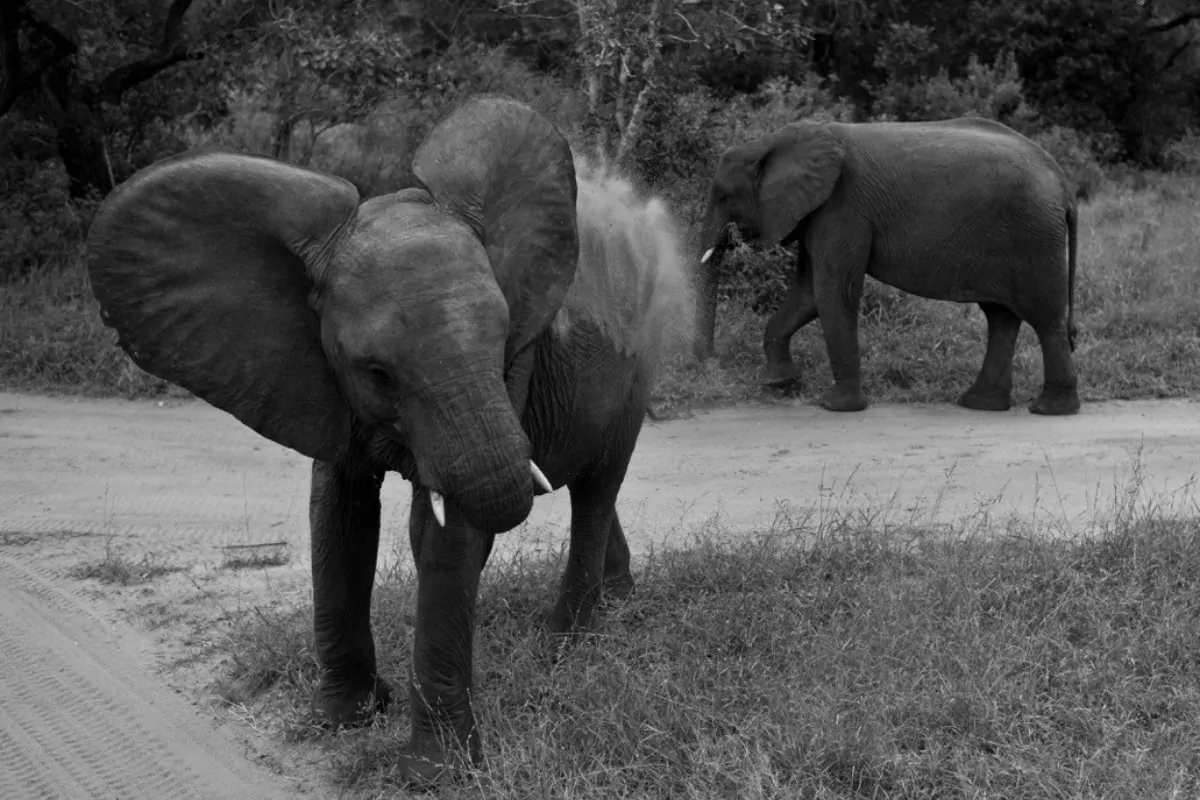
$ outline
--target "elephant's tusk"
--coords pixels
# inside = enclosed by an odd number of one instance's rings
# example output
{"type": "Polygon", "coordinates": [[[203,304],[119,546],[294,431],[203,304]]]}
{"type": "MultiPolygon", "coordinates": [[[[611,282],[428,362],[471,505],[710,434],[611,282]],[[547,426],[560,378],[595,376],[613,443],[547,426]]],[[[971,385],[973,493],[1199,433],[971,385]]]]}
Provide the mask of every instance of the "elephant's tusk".
{"type": "Polygon", "coordinates": [[[548,493],[552,493],[554,490],[551,483],[533,461],[530,461],[530,466],[533,477],[537,484],[548,493]]]}
{"type": "Polygon", "coordinates": [[[445,502],[443,496],[437,492],[430,490],[430,497],[433,513],[439,525],[445,527],[445,502]]]}
{"type": "Polygon", "coordinates": [[[702,256],[699,263],[706,263],[710,259],[714,252],[715,248],[709,248],[702,256]]]}

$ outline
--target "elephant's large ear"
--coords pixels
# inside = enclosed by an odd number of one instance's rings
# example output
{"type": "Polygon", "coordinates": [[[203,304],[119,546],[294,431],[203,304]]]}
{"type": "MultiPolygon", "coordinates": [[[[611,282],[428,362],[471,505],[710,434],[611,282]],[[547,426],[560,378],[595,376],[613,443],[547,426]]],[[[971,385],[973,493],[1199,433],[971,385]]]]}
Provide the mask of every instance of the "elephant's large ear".
{"type": "Polygon", "coordinates": [[[121,346],[142,369],[186,388],[268,438],[318,460],[336,461],[349,443],[351,417],[321,345],[318,316],[309,303],[316,272],[325,267],[355,222],[359,195],[347,181],[262,158],[209,151],[169,158],[141,171],[113,192],[97,211],[88,237],[88,270],[104,322],[117,330],[121,346]]]}
{"type": "Polygon", "coordinates": [[[758,197],[761,238],[775,244],[790,234],[803,219],[822,205],[832,193],[840,175],[844,154],[844,145],[826,125],[814,123],[793,123],[766,137],[765,150],[759,163],[758,197]]]}
{"type": "Polygon", "coordinates": [[[481,238],[509,307],[510,327],[506,350],[506,369],[515,354],[532,341],[553,319],[575,274],[579,248],[576,221],[576,179],[570,144],[555,126],[528,106],[506,97],[483,95],[467,99],[439,122],[414,154],[413,173],[437,201],[468,223],[481,238]]]}

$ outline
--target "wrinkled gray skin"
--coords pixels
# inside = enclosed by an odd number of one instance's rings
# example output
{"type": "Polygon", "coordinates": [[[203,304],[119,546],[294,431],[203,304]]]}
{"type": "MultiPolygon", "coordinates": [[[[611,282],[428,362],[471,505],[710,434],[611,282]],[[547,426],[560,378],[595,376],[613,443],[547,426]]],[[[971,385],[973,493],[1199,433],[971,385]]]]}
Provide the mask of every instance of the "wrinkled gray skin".
{"type": "Polygon", "coordinates": [[[109,197],[98,212],[89,235],[89,271],[105,319],[137,364],[194,392],[267,437],[313,458],[310,512],[316,650],[324,671],[312,703],[317,717],[331,723],[359,723],[389,703],[391,688],[379,677],[369,616],[380,527],[380,488],[386,471],[400,472],[415,488],[409,530],[418,577],[409,706],[413,722],[403,770],[411,781],[433,780],[448,765],[481,759],[481,743],[470,701],[477,586],[495,536],[525,521],[537,490],[529,465],[532,458],[555,487],[568,486],[573,501],[569,560],[549,628],[563,633],[589,627],[603,587],[619,596],[632,590],[628,548],[614,505],[644,416],[650,378],[643,361],[613,346],[583,318],[563,338],[550,327],[576,270],[580,244],[576,224],[576,178],[568,145],[554,126],[514,100],[482,95],[461,105],[434,129],[413,159],[422,186],[364,202],[347,182],[263,158],[216,153],[182,155],[143,169],[109,197]],[[445,525],[435,520],[430,489],[445,496],[445,525]]]}
{"type": "Polygon", "coordinates": [[[1022,321],[1032,326],[1041,342],[1045,385],[1030,410],[1036,414],[1076,414],[1080,405],[1072,353],[1074,349],[1073,294],[1076,256],[1076,205],[1059,165],[1041,147],[1000,123],[971,117],[936,122],[855,124],[799,122],[725,151],[712,180],[700,236],[701,269],[696,356],[711,355],[720,261],[728,247],[727,226],[732,222],[747,241],[763,246],[799,241],[799,255],[788,295],[766,326],[763,343],[770,386],[784,386],[801,376],[788,348],[795,332],[819,316],[834,379],[820,405],[834,411],[858,411],[868,404],[861,387],[857,323],[864,275],[922,297],[979,304],[989,324],[986,355],[976,382],[958,399],[961,406],[983,410],[1009,409],[1014,348],[1022,321]]]}

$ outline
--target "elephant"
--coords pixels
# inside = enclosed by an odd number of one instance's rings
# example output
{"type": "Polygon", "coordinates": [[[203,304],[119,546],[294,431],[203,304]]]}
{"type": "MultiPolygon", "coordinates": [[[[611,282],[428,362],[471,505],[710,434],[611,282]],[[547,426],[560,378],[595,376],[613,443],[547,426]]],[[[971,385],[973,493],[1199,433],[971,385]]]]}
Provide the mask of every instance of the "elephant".
{"type": "Polygon", "coordinates": [[[134,362],[223,410],[264,437],[312,458],[310,516],[315,648],[322,672],[311,702],[314,717],[324,724],[360,724],[388,706],[392,689],[378,671],[370,613],[381,521],[380,489],[386,472],[397,472],[413,486],[409,533],[417,578],[409,699],[411,738],[400,755],[406,780],[419,784],[482,762],[482,740],[471,703],[474,629],[479,579],[496,537],[526,520],[535,496],[567,485],[571,501],[569,556],[547,627],[560,634],[588,630],[600,601],[632,592],[631,554],[615,505],[642,426],[671,304],[664,269],[683,260],[624,197],[580,176],[569,145],[557,128],[527,106],[504,96],[479,95],[462,102],[437,123],[413,155],[417,186],[361,202],[351,183],[261,156],[198,151],[165,159],[136,174],[103,202],[88,234],[88,270],[104,319],[134,362]]]}
{"type": "Polygon", "coordinates": [[[987,351],[978,377],[957,403],[973,410],[1010,409],[1014,348],[1022,321],[1028,323],[1038,336],[1043,356],[1044,384],[1030,411],[1047,415],[1070,415],[1080,410],[1073,356],[1075,347],[1074,296],[1077,244],[1077,207],[1063,170],[1043,148],[1000,122],[968,117],[929,122],[793,122],[765,136],[727,148],[715,169],[700,225],[699,301],[694,352],[701,360],[712,353],[720,258],[730,248],[729,227],[732,222],[747,242],[764,246],[799,242],[797,264],[786,298],[767,323],[763,339],[768,386],[786,386],[801,376],[788,351],[792,335],[819,316],[834,381],[819,403],[833,411],[860,411],[868,405],[861,383],[857,328],[859,303],[865,274],[917,296],[980,305],[988,325],[987,351]]]}

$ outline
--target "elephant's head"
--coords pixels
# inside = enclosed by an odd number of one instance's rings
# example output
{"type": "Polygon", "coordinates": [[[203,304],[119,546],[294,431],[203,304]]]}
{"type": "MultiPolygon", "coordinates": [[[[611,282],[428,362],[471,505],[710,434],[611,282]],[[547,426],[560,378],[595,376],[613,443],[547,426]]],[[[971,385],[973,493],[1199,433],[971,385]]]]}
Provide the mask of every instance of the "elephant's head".
{"type": "Polygon", "coordinates": [[[729,225],[736,225],[745,241],[769,247],[788,238],[806,217],[823,204],[832,193],[841,174],[845,146],[828,125],[817,123],[792,123],[764,137],[730,147],[723,153],[711,181],[706,207],[700,224],[699,245],[700,258],[699,283],[701,293],[697,334],[697,355],[711,354],[720,261],[728,242],[729,225]]]}
{"type": "Polygon", "coordinates": [[[413,170],[421,186],[360,203],[356,190],[344,180],[263,158],[223,153],[184,154],[144,169],[115,191],[98,211],[89,234],[89,272],[104,320],[118,331],[120,344],[141,367],[190,390],[266,437],[315,459],[346,463],[357,457],[363,431],[382,432],[412,455],[410,478],[446,498],[478,529],[500,533],[523,522],[532,506],[531,448],[504,384],[508,365],[552,321],[573,278],[578,256],[575,175],[570,147],[557,129],[526,106],[504,98],[484,95],[466,102],[436,125],[414,156],[413,170]]]}

